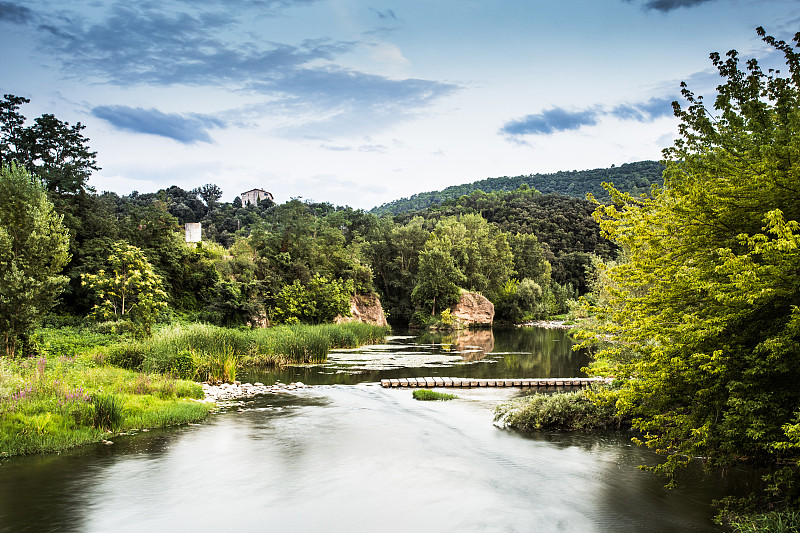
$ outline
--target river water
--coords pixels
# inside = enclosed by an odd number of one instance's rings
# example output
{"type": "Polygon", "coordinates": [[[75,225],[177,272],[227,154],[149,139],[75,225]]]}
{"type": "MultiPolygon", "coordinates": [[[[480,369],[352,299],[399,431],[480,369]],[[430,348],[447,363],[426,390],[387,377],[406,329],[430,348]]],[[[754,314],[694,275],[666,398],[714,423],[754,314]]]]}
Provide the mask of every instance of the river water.
{"type": "Polygon", "coordinates": [[[328,364],[251,377],[303,381],[316,386],[293,393],[263,396],[215,413],[202,424],[115,438],[113,446],[93,445],[60,455],[15,458],[0,463],[0,531],[116,531],[308,531],[312,532],[409,531],[653,531],[716,531],[710,501],[737,489],[733,478],[706,477],[692,469],[676,491],[664,490],[662,481],[636,467],[658,461],[652,452],[632,446],[626,433],[547,433],[524,435],[492,425],[492,409],[497,402],[525,393],[515,389],[458,389],[459,400],[444,402],[417,402],[407,389],[382,389],[377,382],[380,378],[410,376],[563,377],[578,376],[587,356],[571,350],[569,339],[560,331],[531,329],[489,332],[455,338],[405,336],[391,339],[383,346],[333,353],[328,364]]]}

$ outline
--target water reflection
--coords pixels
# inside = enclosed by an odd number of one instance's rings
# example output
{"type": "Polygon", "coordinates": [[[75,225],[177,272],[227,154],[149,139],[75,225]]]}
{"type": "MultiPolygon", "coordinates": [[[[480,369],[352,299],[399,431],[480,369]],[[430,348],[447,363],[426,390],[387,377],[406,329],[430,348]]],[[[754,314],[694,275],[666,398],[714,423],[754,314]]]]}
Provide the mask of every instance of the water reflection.
{"type": "Polygon", "coordinates": [[[400,332],[382,344],[347,350],[333,350],[325,364],[296,366],[278,371],[252,371],[241,374],[244,380],[266,383],[300,381],[310,385],[333,384],[356,384],[394,378],[432,376],[489,378],[518,378],[577,377],[586,375],[580,370],[589,363],[586,351],[572,351],[573,343],[564,330],[551,330],[540,328],[508,328],[504,329],[466,330],[455,332],[400,332]]]}

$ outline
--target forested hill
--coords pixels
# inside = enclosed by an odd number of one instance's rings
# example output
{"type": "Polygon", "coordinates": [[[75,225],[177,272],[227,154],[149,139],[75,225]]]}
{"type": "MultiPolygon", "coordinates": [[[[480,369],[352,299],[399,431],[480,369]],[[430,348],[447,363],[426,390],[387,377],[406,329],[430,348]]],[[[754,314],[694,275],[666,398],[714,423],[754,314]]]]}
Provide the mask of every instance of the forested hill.
{"type": "Polygon", "coordinates": [[[424,209],[428,207],[440,204],[447,199],[460,197],[481,190],[488,193],[498,191],[514,191],[524,184],[545,194],[553,193],[582,198],[589,192],[602,202],[609,198],[602,186],[602,182],[611,182],[619,190],[636,194],[649,191],[652,183],[663,184],[662,176],[663,166],[656,161],[642,161],[611,167],[580,171],[561,171],[549,174],[534,174],[511,177],[489,178],[471,183],[448,187],[443,190],[420,193],[384,204],[371,210],[375,214],[396,214],[424,209]]]}

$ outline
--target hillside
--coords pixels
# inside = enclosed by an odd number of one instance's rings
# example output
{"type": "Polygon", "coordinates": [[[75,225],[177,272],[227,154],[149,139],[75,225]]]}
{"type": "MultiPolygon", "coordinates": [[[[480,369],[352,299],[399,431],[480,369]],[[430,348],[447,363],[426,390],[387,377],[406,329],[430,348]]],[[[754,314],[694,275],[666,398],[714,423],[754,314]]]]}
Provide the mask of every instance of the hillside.
{"type": "Polygon", "coordinates": [[[553,193],[580,198],[584,198],[588,192],[601,201],[608,199],[608,195],[602,187],[602,182],[612,182],[619,190],[635,193],[648,192],[652,183],[663,184],[662,177],[663,165],[654,161],[642,161],[613,167],[579,171],[561,171],[549,174],[534,174],[511,177],[489,178],[471,183],[448,187],[443,190],[420,193],[384,204],[370,210],[375,214],[396,214],[424,209],[428,207],[440,204],[447,199],[456,198],[481,190],[488,193],[498,191],[514,191],[524,184],[545,194],[553,193]]]}

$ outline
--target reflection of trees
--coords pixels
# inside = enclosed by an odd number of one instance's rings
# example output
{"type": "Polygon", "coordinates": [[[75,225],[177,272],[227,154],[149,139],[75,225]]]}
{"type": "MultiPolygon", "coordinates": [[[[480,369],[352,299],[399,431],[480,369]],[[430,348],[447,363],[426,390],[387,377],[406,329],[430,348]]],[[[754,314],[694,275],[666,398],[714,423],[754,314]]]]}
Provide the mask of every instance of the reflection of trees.
{"type": "Polygon", "coordinates": [[[300,381],[308,385],[339,384],[345,385],[378,381],[385,379],[408,377],[437,377],[510,378],[578,377],[586,375],[579,370],[588,364],[588,354],[584,351],[572,351],[572,342],[564,330],[550,330],[542,328],[508,328],[504,329],[484,329],[447,332],[424,332],[412,338],[392,341],[392,350],[376,354],[376,358],[386,358],[389,364],[392,355],[407,349],[415,352],[428,351],[433,355],[445,353],[461,355],[465,364],[426,366],[410,368],[399,368],[384,370],[362,367],[355,362],[340,366],[302,366],[271,370],[250,370],[240,373],[242,380],[254,382],[258,381],[270,385],[279,380],[284,383],[300,381]]]}

